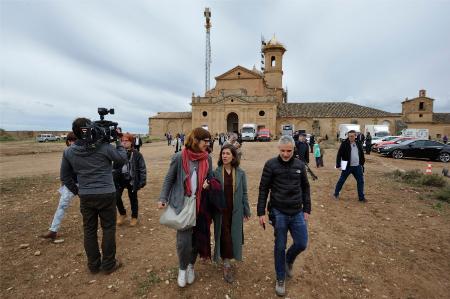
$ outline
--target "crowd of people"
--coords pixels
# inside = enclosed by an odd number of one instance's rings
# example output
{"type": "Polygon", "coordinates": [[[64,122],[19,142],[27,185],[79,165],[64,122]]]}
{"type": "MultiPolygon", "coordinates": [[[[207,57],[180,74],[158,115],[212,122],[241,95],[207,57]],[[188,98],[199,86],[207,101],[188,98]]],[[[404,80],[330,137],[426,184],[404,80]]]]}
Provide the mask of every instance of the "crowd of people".
{"type": "MultiPolygon", "coordinates": [[[[179,218],[190,215],[195,217],[195,224],[178,227],[175,233],[176,244],[174,244],[178,257],[178,286],[182,288],[195,282],[195,265],[197,258],[210,259],[223,264],[223,277],[226,282],[233,283],[236,269],[230,261],[243,261],[244,225],[252,216],[249,203],[246,172],[240,166],[242,153],[238,135],[234,133],[211,135],[206,129],[196,128],[186,136],[178,132],[174,137],[169,131],[166,135],[168,146],[173,146],[174,152],[158,198],[157,207],[166,211],[170,209],[174,211],[174,221],[183,222],[179,218]],[[216,168],[210,154],[215,138],[219,142],[220,151],[216,168]],[[212,224],[214,228],[214,247],[212,250],[210,241],[212,224]],[[190,211],[188,202],[195,202],[190,211]]],[[[60,201],[50,228],[42,237],[52,239],[56,238],[65,211],[77,194],[80,199],[80,210],[83,218],[84,246],[87,257],[87,266],[91,273],[103,272],[109,275],[123,265],[116,257],[116,226],[127,222],[127,213],[122,199],[123,191],[127,189],[131,212],[130,226],[138,226],[138,191],[146,186],[147,174],[145,160],[139,150],[142,142],[130,133],[121,134],[115,145],[105,143],[89,146],[83,138],[82,129],[90,124],[90,119],[78,118],[72,124],[72,133],[68,135],[66,148],[63,154],[61,166],[61,176],[60,201]],[[102,229],[101,252],[98,245],[97,233],[99,220],[102,229]]],[[[267,222],[274,228],[274,265],[276,278],[275,293],[283,297],[286,293],[285,281],[294,275],[293,265],[300,254],[308,247],[308,222],[311,212],[311,195],[307,172],[310,152],[315,157],[316,167],[323,167],[324,149],[321,145],[322,139],[311,136],[310,143],[306,143],[306,134],[299,134],[293,137],[284,135],[279,138],[277,155],[265,162],[259,184],[259,192],[256,210],[260,226],[265,230],[267,222]],[[286,250],[288,231],[293,239],[292,245],[286,250]]],[[[350,174],[356,177],[359,201],[365,202],[364,187],[364,155],[361,142],[354,131],[349,131],[347,139],[341,144],[336,157],[336,168],[342,170],[332,198],[338,200],[343,185],[350,174]]]]}

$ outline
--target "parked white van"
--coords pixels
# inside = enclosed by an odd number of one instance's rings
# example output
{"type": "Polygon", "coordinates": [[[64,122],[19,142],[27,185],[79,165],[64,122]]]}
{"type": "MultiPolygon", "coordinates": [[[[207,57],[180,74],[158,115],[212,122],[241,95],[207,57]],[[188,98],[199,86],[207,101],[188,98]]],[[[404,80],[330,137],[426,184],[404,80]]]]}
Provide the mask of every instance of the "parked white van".
{"type": "Polygon", "coordinates": [[[40,134],[36,137],[36,141],[38,142],[42,142],[55,141],[59,140],[59,138],[52,134],[40,134]]]}

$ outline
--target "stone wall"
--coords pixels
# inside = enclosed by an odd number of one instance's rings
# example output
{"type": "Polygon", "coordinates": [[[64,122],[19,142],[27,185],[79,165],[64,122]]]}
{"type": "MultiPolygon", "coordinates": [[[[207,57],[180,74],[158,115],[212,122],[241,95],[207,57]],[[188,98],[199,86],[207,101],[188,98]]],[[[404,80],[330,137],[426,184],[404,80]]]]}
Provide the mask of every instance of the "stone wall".
{"type": "Polygon", "coordinates": [[[189,118],[177,118],[167,119],[149,118],[149,135],[163,138],[165,133],[170,132],[174,134],[182,132],[186,134],[192,130],[192,120],[189,118]]]}

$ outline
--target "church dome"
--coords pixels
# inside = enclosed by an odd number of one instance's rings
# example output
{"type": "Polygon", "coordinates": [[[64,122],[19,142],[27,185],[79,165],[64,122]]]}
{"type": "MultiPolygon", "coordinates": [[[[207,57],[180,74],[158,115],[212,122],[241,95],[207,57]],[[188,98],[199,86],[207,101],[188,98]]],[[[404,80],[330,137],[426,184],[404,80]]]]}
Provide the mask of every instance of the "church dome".
{"type": "Polygon", "coordinates": [[[275,34],[271,39],[267,44],[267,45],[278,46],[284,46],[276,39],[275,34]]]}
{"type": "Polygon", "coordinates": [[[283,44],[278,41],[274,35],[264,46],[263,51],[268,51],[266,50],[273,49],[282,50],[283,52],[287,50],[286,49],[283,44]]]}

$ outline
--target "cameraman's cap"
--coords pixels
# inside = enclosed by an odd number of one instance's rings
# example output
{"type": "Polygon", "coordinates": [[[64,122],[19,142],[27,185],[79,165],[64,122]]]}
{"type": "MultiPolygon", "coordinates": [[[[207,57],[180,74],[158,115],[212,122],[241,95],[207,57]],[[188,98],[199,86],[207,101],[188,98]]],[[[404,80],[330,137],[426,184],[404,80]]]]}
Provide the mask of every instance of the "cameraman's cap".
{"type": "Polygon", "coordinates": [[[306,137],[308,135],[305,133],[300,133],[300,136],[306,137]]]}

